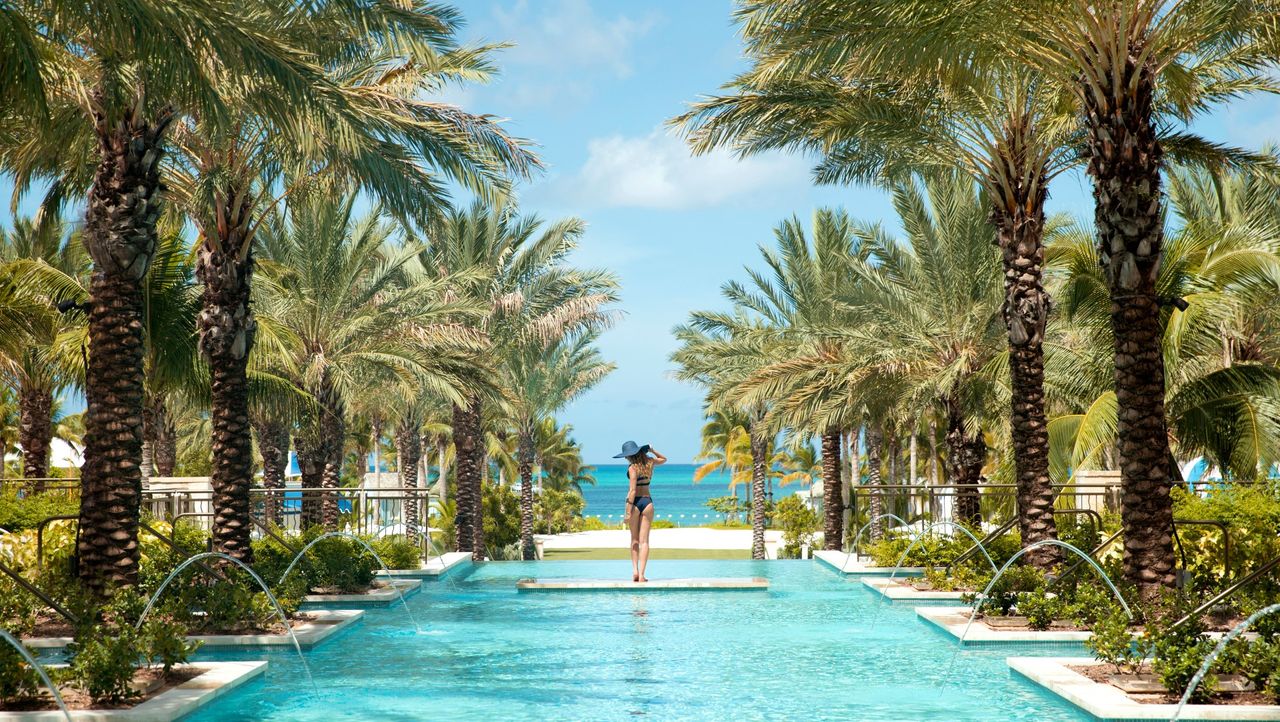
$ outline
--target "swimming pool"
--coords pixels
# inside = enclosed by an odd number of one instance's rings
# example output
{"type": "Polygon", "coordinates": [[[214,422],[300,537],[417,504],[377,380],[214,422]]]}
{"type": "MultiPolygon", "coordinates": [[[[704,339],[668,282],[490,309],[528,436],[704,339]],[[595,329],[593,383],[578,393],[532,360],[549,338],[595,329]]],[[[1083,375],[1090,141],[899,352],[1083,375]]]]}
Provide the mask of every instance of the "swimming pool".
{"type": "MultiPolygon", "coordinates": [[[[560,592],[517,595],[514,582],[523,577],[617,577],[630,573],[628,562],[487,563],[456,579],[429,583],[408,601],[425,632],[417,635],[399,605],[370,610],[358,626],[306,653],[321,694],[312,695],[294,651],[206,652],[200,659],[269,659],[266,675],[229,694],[188,719],[203,722],[238,720],[632,720],[639,716],[665,720],[1088,720],[1009,672],[1005,656],[1036,654],[1027,650],[966,650],[954,657],[957,647],[916,619],[910,608],[878,604],[870,592],[811,561],[660,561],[649,570],[652,577],[765,576],[772,582],[769,592],[560,592]]],[[[1063,655],[1060,648],[1042,650],[1045,655],[1063,655]]]]}

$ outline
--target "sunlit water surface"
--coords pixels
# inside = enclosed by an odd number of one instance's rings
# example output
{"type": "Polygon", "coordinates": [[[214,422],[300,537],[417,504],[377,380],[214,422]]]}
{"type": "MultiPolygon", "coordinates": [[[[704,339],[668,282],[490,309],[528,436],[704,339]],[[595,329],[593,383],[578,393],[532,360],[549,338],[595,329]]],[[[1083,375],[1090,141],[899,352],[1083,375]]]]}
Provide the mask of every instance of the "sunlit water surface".
{"type": "MultiPolygon", "coordinates": [[[[424,630],[418,634],[399,605],[369,610],[362,622],[307,653],[321,696],[312,694],[293,649],[199,653],[199,659],[268,659],[266,675],[230,693],[188,719],[203,722],[237,720],[633,720],[639,717],[673,720],[1088,720],[1007,670],[1005,656],[1037,654],[1027,650],[957,650],[956,645],[914,617],[910,607],[882,605],[858,583],[845,580],[813,561],[679,561],[654,563],[651,578],[767,576],[773,586],[767,592],[569,592],[516,594],[515,583],[520,578],[618,578],[630,575],[629,562],[490,563],[443,581],[430,581],[408,601],[424,630]]],[[[1058,648],[1040,654],[1071,654],[1058,648]]]]}

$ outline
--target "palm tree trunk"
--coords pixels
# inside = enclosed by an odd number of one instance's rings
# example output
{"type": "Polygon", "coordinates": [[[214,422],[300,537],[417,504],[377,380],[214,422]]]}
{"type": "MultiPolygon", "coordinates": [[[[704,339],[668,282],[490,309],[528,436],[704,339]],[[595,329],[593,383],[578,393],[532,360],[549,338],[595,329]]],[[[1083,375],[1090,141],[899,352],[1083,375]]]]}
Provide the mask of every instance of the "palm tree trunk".
{"type": "Polygon", "coordinates": [[[929,474],[930,484],[937,486],[940,482],[940,472],[938,459],[937,436],[937,424],[936,420],[931,418],[929,424],[929,451],[930,455],[929,468],[929,474]]]}
{"type": "MultiPolygon", "coordinates": [[[[398,466],[401,487],[416,490],[418,486],[417,470],[422,453],[421,440],[415,420],[406,418],[398,425],[396,433],[396,445],[400,462],[398,466]]],[[[407,537],[416,544],[420,543],[421,538],[419,504],[415,492],[408,492],[405,497],[404,506],[404,521],[407,537]]]]}
{"type": "MultiPolygon", "coordinates": [[[[1009,344],[1012,399],[1011,434],[1014,451],[1018,524],[1023,546],[1057,537],[1053,509],[1054,497],[1049,471],[1049,444],[1045,411],[1043,342],[1051,300],[1042,285],[1044,210],[1047,186],[1038,182],[1033,191],[1018,187],[1016,196],[1035,195],[1029,198],[1018,197],[1008,208],[998,203],[991,216],[997,230],[997,244],[1002,251],[1006,297],[1002,308],[1009,344]]],[[[1062,561],[1061,549],[1048,545],[1028,553],[1028,562],[1046,572],[1062,561]]]]}
{"type": "Polygon", "coordinates": [[[956,487],[954,499],[953,516],[954,521],[976,527],[981,521],[980,497],[979,486],[982,481],[982,469],[985,464],[987,448],[981,432],[970,435],[966,430],[958,402],[953,399],[947,401],[948,415],[948,433],[946,439],[948,447],[948,466],[952,484],[956,487]]]}
{"type": "Polygon", "coordinates": [[[842,546],[842,525],[840,456],[841,452],[841,435],[839,429],[828,429],[822,436],[822,468],[824,499],[824,549],[840,550],[842,546]]]}
{"type": "Polygon", "coordinates": [[[1135,66],[1131,55],[1121,77],[1134,79],[1127,92],[1097,94],[1085,89],[1089,150],[1088,172],[1093,178],[1099,259],[1110,288],[1116,390],[1118,411],[1117,442],[1122,482],[1122,523],[1125,541],[1124,563],[1126,580],[1138,587],[1143,598],[1152,598],[1175,583],[1170,455],[1164,404],[1165,391],[1161,312],[1155,284],[1161,260],[1164,224],[1161,211],[1162,151],[1153,117],[1154,70],[1135,66]]]}
{"type": "Polygon", "coordinates": [[[49,390],[41,388],[24,388],[19,391],[19,440],[23,453],[23,476],[30,481],[25,485],[28,491],[38,493],[44,490],[44,481],[49,475],[50,449],[53,435],[52,416],[53,395],[49,390]]]}
{"type": "Polygon", "coordinates": [[[478,517],[480,468],[478,463],[479,427],[479,418],[473,411],[478,404],[468,403],[465,407],[454,405],[453,410],[453,436],[455,445],[456,489],[455,535],[458,551],[471,551],[474,556],[484,551],[474,549],[475,537],[474,526],[478,517]]]}
{"type": "Polygon", "coordinates": [[[319,431],[317,422],[313,428],[297,438],[295,443],[302,487],[301,512],[300,528],[305,529],[321,523],[320,494],[316,491],[321,487],[326,454],[319,431]]]}
{"type": "Polygon", "coordinates": [[[91,593],[101,595],[111,586],[134,586],[137,581],[139,556],[138,531],[141,497],[141,467],[143,384],[143,299],[141,280],[148,270],[156,245],[155,225],[160,213],[160,162],[164,134],[173,116],[171,109],[161,110],[154,119],[142,117],[142,98],[133,112],[110,118],[103,108],[104,93],[96,88],[90,99],[99,149],[98,164],[87,202],[84,241],[94,264],[90,293],[88,357],[92,359],[86,371],[85,449],[76,554],[79,579],[91,593]]]}
{"type": "Polygon", "coordinates": [[[882,493],[878,487],[882,482],[882,468],[881,452],[883,441],[883,433],[878,423],[866,428],[866,448],[868,460],[867,483],[871,487],[869,507],[870,523],[870,536],[873,541],[879,540],[883,535],[883,521],[877,518],[884,513],[882,493]]]}
{"type": "Polygon", "coordinates": [[[162,398],[155,398],[151,404],[152,426],[152,434],[148,437],[151,445],[156,474],[161,477],[171,477],[175,473],[177,458],[177,433],[173,417],[169,412],[167,407],[162,398]]]}
{"type": "Polygon", "coordinates": [[[536,550],[533,537],[534,529],[534,501],[532,471],[535,458],[535,448],[532,423],[527,422],[521,430],[518,442],[518,464],[521,483],[520,494],[520,520],[522,560],[536,560],[536,550]]]}
{"type": "Polygon", "coordinates": [[[768,442],[763,423],[757,422],[750,425],[749,433],[752,463],[752,559],[762,560],[766,558],[765,551],[765,481],[768,474],[767,462],[768,442]]]}
{"type": "Polygon", "coordinates": [[[268,524],[279,526],[282,522],[282,497],[287,469],[290,437],[287,425],[275,419],[257,419],[254,425],[257,433],[263,468],[264,506],[264,515],[268,524]]]}
{"type": "Polygon", "coordinates": [[[863,433],[861,426],[856,426],[849,436],[849,514],[846,518],[845,525],[860,526],[855,513],[858,509],[858,489],[863,483],[863,453],[859,447],[863,433]]]}
{"type": "MultiPolygon", "coordinates": [[[[247,207],[242,204],[228,211],[233,214],[217,237],[206,234],[199,248],[196,274],[203,285],[202,309],[197,320],[200,350],[208,363],[211,376],[210,416],[212,429],[213,549],[245,562],[252,562],[250,492],[253,474],[252,435],[248,404],[247,362],[257,327],[250,306],[250,287],[254,261],[247,229],[249,220],[247,207]]],[[[227,198],[242,196],[233,188],[227,198]]]]}
{"type": "Polygon", "coordinates": [[[325,462],[321,476],[321,486],[324,490],[321,496],[321,521],[326,531],[336,531],[340,521],[340,513],[337,490],[341,485],[341,473],[344,457],[346,430],[345,407],[326,378],[324,389],[318,398],[321,400],[322,430],[324,437],[325,462]]]}

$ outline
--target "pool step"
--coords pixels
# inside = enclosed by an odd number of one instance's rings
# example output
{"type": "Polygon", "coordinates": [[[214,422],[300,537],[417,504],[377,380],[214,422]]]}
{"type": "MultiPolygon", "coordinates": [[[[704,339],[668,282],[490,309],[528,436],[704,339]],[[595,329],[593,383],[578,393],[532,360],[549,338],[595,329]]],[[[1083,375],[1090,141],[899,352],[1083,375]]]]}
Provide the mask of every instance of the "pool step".
{"type": "Polygon", "coordinates": [[[517,582],[517,590],[521,592],[532,591],[627,591],[632,592],[670,590],[768,590],[770,581],[762,577],[749,578],[687,578],[650,580],[646,582],[635,582],[627,580],[581,579],[522,579],[517,582]]]}

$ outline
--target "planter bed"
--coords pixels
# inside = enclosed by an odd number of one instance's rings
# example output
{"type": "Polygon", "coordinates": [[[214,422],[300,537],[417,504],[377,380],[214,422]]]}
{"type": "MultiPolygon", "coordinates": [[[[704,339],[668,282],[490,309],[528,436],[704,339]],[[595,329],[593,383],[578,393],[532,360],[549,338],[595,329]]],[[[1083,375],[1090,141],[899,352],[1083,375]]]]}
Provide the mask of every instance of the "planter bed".
{"type": "MultiPolygon", "coordinates": [[[[441,578],[456,570],[464,569],[470,567],[472,563],[472,556],[470,552],[448,552],[438,556],[434,556],[424,563],[417,569],[402,569],[390,570],[386,574],[394,578],[407,578],[428,580],[441,578]]],[[[383,576],[383,572],[379,569],[376,574],[383,576]]]]}
{"type": "Polygon", "coordinates": [[[407,597],[420,590],[423,581],[415,579],[394,579],[389,582],[378,582],[372,587],[364,592],[350,593],[315,593],[306,595],[303,599],[304,604],[352,604],[364,606],[387,606],[400,600],[401,596],[407,597]]]}
{"type": "MultiPolygon", "coordinates": [[[[1113,675],[1111,665],[1088,659],[1036,657],[1011,657],[1006,661],[1012,670],[1096,718],[1102,720],[1169,720],[1175,712],[1177,697],[1164,692],[1157,694],[1129,694],[1110,683],[1091,678],[1105,679],[1113,675]]],[[[1246,692],[1242,694],[1216,695],[1212,704],[1188,704],[1182,711],[1181,720],[1280,720],[1280,705],[1247,703],[1261,701],[1261,695],[1246,692]]],[[[1139,689],[1145,685],[1135,684],[1139,689]]],[[[1131,681],[1141,682],[1140,678],[1131,681]]]]}
{"type": "Polygon", "coordinates": [[[902,583],[897,580],[891,581],[884,577],[865,577],[858,580],[865,586],[872,590],[880,596],[892,602],[907,601],[919,603],[938,602],[959,602],[966,593],[962,591],[946,591],[930,589],[922,589],[910,583],[902,583]]]}
{"type": "MultiPolygon", "coordinates": [[[[1092,636],[1091,631],[1065,628],[1038,631],[1023,627],[1010,627],[1009,623],[997,622],[993,626],[980,617],[974,621],[963,641],[964,646],[974,646],[1010,644],[1063,644],[1077,646],[1083,651],[1083,643],[1092,636]]],[[[972,611],[970,607],[919,607],[915,611],[920,618],[955,639],[960,640],[972,611]]]]}
{"type": "MultiPolygon", "coordinates": [[[[141,699],[115,708],[76,709],[89,701],[78,699],[78,695],[65,700],[71,708],[71,718],[77,722],[108,720],[129,720],[133,722],[170,722],[186,715],[207,704],[222,694],[263,673],[267,665],[266,661],[239,661],[235,662],[203,662],[174,668],[169,681],[157,686],[141,699]]],[[[65,719],[63,713],[50,701],[50,707],[34,710],[0,710],[0,722],[60,722],[65,719]]]]}
{"type": "MultiPolygon", "coordinates": [[[[889,576],[894,573],[894,568],[878,566],[862,560],[855,555],[833,550],[820,550],[813,553],[814,559],[842,574],[850,576],[889,576]]],[[[914,576],[922,576],[925,571],[924,567],[902,567],[897,570],[897,576],[901,577],[914,576]]]]}
{"type": "MultiPolygon", "coordinates": [[[[325,640],[356,621],[365,613],[360,610],[315,610],[303,613],[293,620],[293,632],[302,647],[309,648],[325,640]]],[[[290,635],[280,632],[263,632],[238,634],[201,634],[188,636],[187,640],[201,643],[202,648],[254,647],[261,646],[293,646],[290,635]]],[[[23,644],[32,649],[55,649],[65,647],[73,640],[69,636],[59,637],[43,637],[23,638],[23,644]]]]}

